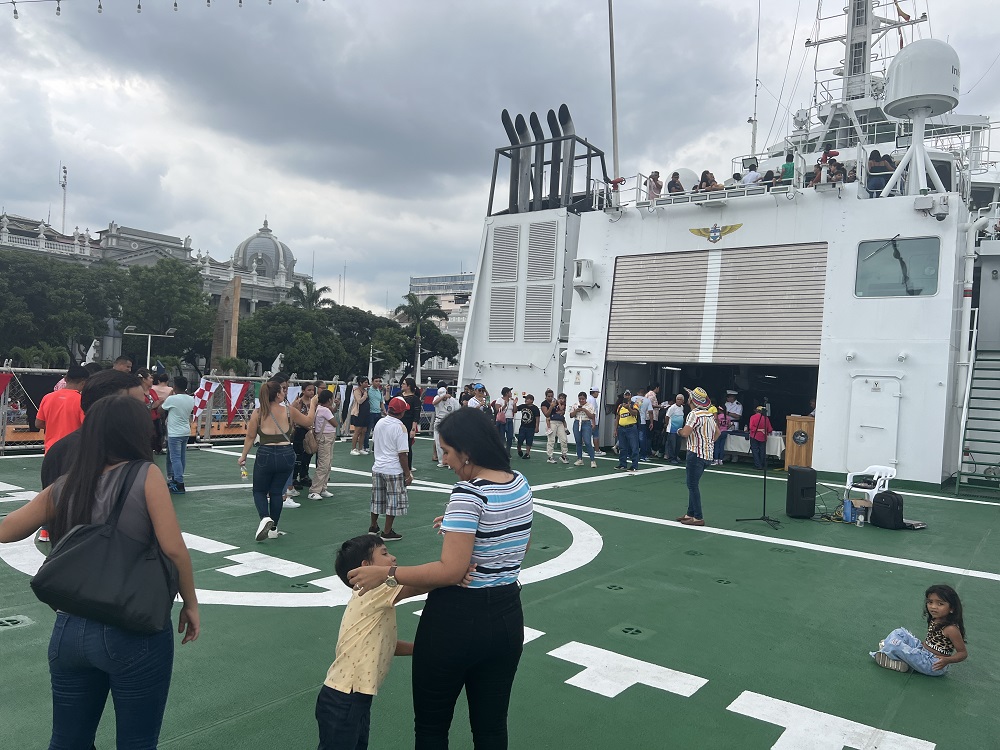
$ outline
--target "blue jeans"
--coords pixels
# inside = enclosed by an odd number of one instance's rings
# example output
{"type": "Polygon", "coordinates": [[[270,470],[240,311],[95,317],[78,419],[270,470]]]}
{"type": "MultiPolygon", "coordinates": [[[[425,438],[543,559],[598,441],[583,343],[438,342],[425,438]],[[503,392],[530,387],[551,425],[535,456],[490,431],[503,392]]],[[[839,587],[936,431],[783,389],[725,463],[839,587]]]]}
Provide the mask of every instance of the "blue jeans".
{"type": "Polygon", "coordinates": [[[319,730],[319,740],[318,750],[366,750],[369,745],[370,717],[373,695],[354,692],[348,694],[323,685],[317,700],[315,714],[319,730]]]}
{"type": "Polygon", "coordinates": [[[726,442],[729,432],[727,431],[722,431],[714,444],[713,457],[714,460],[724,460],[725,456],[725,448],[726,442]]]}
{"type": "Polygon", "coordinates": [[[496,425],[502,441],[505,443],[508,452],[510,452],[513,441],[514,433],[514,419],[507,419],[504,423],[497,422],[496,425]]]}
{"type": "Polygon", "coordinates": [[[166,467],[168,480],[172,480],[175,484],[183,484],[186,464],[186,448],[188,440],[187,436],[179,437],[167,437],[167,444],[166,467]]]}
{"type": "MultiPolygon", "coordinates": [[[[921,640],[904,628],[897,628],[884,638],[884,645],[880,650],[891,658],[903,661],[916,671],[929,676],[943,676],[949,671],[949,665],[938,671],[933,670],[933,665],[940,656],[928,650],[923,644],[921,640]]],[[[869,652],[873,659],[876,652],[869,652]]]]}
{"type": "Polygon", "coordinates": [[[706,468],[711,461],[698,457],[695,451],[688,449],[686,456],[686,482],[689,493],[689,502],[686,515],[698,519],[703,519],[699,482],[706,468]]]}
{"type": "Polygon", "coordinates": [[[575,420],[573,429],[577,458],[581,460],[585,448],[591,461],[595,461],[593,442],[593,424],[589,421],[582,421],[575,420]]]}
{"type": "Polygon", "coordinates": [[[370,412],[369,415],[368,429],[365,434],[363,446],[364,450],[369,450],[370,440],[375,426],[382,417],[381,412],[370,412]]]}
{"type": "Polygon", "coordinates": [[[675,432],[672,433],[668,432],[664,436],[665,457],[668,461],[675,462],[679,462],[680,444],[680,436],[675,432]]]}
{"type": "Polygon", "coordinates": [[[49,750],[75,750],[93,747],[96,732],[110,690],[115,708],[117,744],[119,750],[156,750],[171,679],[174,649],[173,635],[170,627],[154,635],[142,635],[84,618],[58,612],[50,640],[48,654],[52,690],[53,724],[49,750]]]}
{"type": "Polygon", "coordinates": [[[640,460],[644,460],[649,457],[650,443],[649,427],[648,423],[641,423],[638,427],[638,451],[640,460]]]}
{"type": "Polygon", "coordinates": [[[260,518],[269,517],[277,527],[281,512],[285,488],[296,459],[292,445],[264,445],[257,448],[253,471],[253,496],[256,509],[260,518]]]}
{"type": "Polygon", "coordinates": [[[750,442],[751,451],[753,458],[755,468],[760,469],[764,468],[767,462],[766,447],[766,442],[751,439],[750,442]]]}
{"type": "Polygon", "coordinates": [[[626,468],[630,458],[633,470],[637,469],[639,457],[639,448],[638,425],[630,425],[628,426],[619,426],[618,434],[619,442],[619,468],[626,468]]]}

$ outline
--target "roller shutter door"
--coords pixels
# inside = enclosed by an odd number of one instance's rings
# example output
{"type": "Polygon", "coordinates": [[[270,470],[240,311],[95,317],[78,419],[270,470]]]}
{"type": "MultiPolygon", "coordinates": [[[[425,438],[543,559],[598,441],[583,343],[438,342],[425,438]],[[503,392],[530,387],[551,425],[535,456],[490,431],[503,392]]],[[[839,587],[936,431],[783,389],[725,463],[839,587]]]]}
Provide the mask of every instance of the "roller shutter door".
{"type": "Polygon", "coordinates": [[[818,365],[826,275],[826,244],[801,245],[707,250],[689,252],[619,257],[616,263],[609,329],[608,360],[635,361],[818,365]]]}

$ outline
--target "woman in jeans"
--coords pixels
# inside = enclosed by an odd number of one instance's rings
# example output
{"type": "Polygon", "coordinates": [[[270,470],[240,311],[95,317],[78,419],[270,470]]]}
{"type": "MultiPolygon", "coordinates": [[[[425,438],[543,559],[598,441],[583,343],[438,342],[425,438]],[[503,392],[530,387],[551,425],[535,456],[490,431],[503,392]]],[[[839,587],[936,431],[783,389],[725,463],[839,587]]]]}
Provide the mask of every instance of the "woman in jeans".
{"type": "Polygon", "coordinates": [[[417,750],[448,747],[448,734],[458,696],[465,687],[474,745],[479,750],[508,748],[507,715],[512,687],[523,646],[524,629],[518,575],[529,544],[532,519],[532,490],[523,476],[510,468],[509,456],[492,419],[481,411],[461,408],[443,419],[439,426],[443,460],[458,477],[444,516],[434,522],[444,534],[440,561],[410,567],[363,566],[349,572],[349,582],[362,594],[384,584],[391,573],[398,583],[431,590],[418,625],[413,651],[412,680],[417,750]],[[459,586],[470,565],[476,566],[467,589],[459,586]]]}
{"type": "MultiPolygon", "coordinates": [[[[0,521],[0,543],[27,539],[43,524],[48,526],[54,545],[75,525],[105,522],[121,488],[128,462],[138,460],[143,462],[127,495],[118,524],[119,531],[143,543],[155,539],[163,553],[177,565],[182,606],[178,621],[184,644],[197,638],[201,629],[190,556],[184,544],[164,476],[152,462],[151,420],[145,407],[129,395],[103,397],[89,409],[82,427],[82,439],[67,473],[24,506],[0,521]]],[[[158,634],[144,635],[58,610],[48,649],[48,660],[52,686],[53,718],[50,750],[72,750],[91,747],[110,691],[115,702],[117,747],[156,748],[172,674],[174,643],[169,620],[158,634]]]]}
{"type": "Polygon", "coordinates": [[[261,387],[259,399],[260,407],[254,410],[247,427],[247,433],[242,453],[237,462],[243,467],[256,435],[259,439],[253,472],[253,498],[260,520],[255,535],[256,542],[281,535],[277,528],[282,508],[284,490],[290,477],[296,459],[290,434],[291,426],[296,425],[311,428],[315,419],[317,396],[312,396],[309,413],[305,414],[296,409],[281,405],[284,390],[281,383],[268,381],[261,387]]]}
{"type": "Polygon", "coordinates": [[[587,393],[582,391],[578,395],[578,403],[569,412],[569,416],[574,419],[573,430],[576,447],[577,459],[574,465],[583,466],[583,452],[586,451],[589,457],[591,468],[597,468],[594,454],[593,437],[594,424],[596,417],[594,409],[587,400],[587,393]]]}
{"type": "Polygon", "coordinates": [[[327,489],[332,460],[333,446],[336,435],[336,428],[333,422],[333,414],[330,408],[333,402],[333,393],[328,390],[323,390],[318,396],[313,429],[317,444],[317,466],[308,497],[311,500],[319,500],[334,496],[327,489]]]}

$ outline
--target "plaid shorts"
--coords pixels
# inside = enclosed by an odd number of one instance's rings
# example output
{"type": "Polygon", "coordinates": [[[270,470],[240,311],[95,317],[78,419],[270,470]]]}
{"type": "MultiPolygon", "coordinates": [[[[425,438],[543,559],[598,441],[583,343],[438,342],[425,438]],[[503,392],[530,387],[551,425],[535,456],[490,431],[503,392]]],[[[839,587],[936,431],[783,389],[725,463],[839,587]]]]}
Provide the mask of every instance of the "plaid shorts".
{"type": "Polygon", "coordinates": [[[408,495],[404,475],[390,475],[372,472],[372,490],[371,513],[379,515],[401,516],[406,514],[408,510],[408,495]]]}

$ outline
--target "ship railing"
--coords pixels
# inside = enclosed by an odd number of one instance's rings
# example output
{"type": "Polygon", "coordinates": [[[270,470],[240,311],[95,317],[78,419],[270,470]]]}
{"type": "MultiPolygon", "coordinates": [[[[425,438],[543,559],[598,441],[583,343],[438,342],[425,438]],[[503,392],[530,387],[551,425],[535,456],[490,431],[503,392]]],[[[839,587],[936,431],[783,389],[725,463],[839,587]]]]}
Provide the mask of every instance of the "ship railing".
{"type": "MultiPolygon", "coordinates": [[[[971,330],[960,332],[962,336],[970,336],[971,340],[968,356],[967,363],[960,363],[966,365],[966,379],[962,403],[961,426],[961,440],[959,445],[958,464],[960,471],[963,464],[967,424],[970,407],[973,377],[973,372],[975,364],[978,335],[978,322],[979,308],[972,308],[971,330]]],[[[955,488],[962,483],[960,476],[955,488]]]]}

